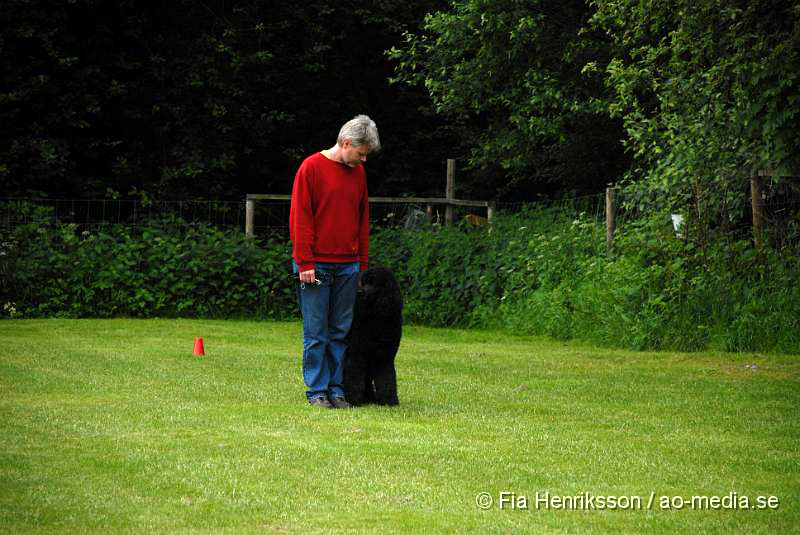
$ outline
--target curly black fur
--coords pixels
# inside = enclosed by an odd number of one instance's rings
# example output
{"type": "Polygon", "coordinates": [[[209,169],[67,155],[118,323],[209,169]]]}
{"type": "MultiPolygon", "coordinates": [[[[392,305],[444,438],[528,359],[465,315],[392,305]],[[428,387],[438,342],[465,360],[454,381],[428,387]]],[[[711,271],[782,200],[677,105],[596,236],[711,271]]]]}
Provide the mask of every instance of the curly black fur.
{"type": "Polygon", "coordinates": [[[402,297],[399,286],[391,270],[379,267],[368,269],[360,274],[352,324],[348,337],[348,348],[344,365],[344,381],[346,400],[355,406],[373,402],[380,405],[395,405],[399,403],[397,391],[395,360],[402,334],[402,297]]]}

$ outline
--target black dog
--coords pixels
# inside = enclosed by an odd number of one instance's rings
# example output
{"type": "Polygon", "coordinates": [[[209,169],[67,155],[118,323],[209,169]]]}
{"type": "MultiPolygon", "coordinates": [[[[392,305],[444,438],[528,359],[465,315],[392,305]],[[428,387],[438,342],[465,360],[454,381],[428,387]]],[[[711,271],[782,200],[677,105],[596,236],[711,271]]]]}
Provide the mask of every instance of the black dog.
{"type": "Polygon", "coordinates": [[[351,329],[348,335],[348,346],[344,366],[344,379],[345,395],[348,402],[354,405],[373,403],[381,405],[395,405],[399,403],[397,392],[395,359],[402,334],[402,296],[397,282],[391,270],[379,267],[369,269],[360,273],[351,329]]]}

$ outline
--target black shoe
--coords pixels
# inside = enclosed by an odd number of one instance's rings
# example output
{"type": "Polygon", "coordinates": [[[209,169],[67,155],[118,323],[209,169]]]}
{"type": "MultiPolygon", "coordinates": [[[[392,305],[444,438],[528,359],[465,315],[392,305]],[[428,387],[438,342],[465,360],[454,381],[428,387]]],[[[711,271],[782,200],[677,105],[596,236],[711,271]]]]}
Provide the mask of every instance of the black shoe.
{"type": "Polygon", "coordinates": [[[331,403],[334,408],[339,409],[348,409],[352,408],[352,405],[346,401],[346,399],[342,397],[337,397],[332,399],[331,403]]]}
{"type": "Polygon", "coordinates": [[[313,406],[321,408],[330,409],[334,408],[330,401],[324,397],[319,397],[308,400],[309,404],[313,406]]]}

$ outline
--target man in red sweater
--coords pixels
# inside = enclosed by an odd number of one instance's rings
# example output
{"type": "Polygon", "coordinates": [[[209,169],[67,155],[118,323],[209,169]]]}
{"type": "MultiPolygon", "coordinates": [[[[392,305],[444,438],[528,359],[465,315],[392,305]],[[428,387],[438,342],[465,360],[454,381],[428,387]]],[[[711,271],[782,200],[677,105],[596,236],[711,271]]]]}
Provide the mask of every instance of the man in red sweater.
{"type": "Polygon", "coordinates": [[[367,269],[369,238],[369,206],[364,163],[368,155],[381,149],[376,123],[365,115],[360,115],[342,125],[335,146],[307,157],[298,169],[293,186],[290,214],[290,236],[292,243],[293,269],[299,280],[297,292],[303,320],[303,376],[307,388],[306,395],[310,405],[326,408],[349,408],[343,389],[343,366],[346,347],[345,339],[351,324],[359,271],[367,269]]]}

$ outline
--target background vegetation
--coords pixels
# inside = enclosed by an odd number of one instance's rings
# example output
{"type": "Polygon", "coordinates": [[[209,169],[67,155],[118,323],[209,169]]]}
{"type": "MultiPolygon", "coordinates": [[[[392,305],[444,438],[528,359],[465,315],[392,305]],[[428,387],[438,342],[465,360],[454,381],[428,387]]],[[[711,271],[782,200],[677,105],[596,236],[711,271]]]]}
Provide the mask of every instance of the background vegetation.
{"type": "MultiPolygon", "coordinates": [[[[404,289],[406,321],[417,325],[501,328],[511,333],[548,335],[561,339],[580,339],[608,346],[651,349],[800,352],[800,251],[797,244],[757,252],[747,239],[717,241],[700,249],[693,241],[677,237],[667,215],[629,222],[618,235],[612,254],[607,255],[604,223],[589,215],[553,208],[497,216],[491,227],[452,226],[411,229],[400,227],[376,228],[371,241],[371,263],[393,267],[404,289]]],[[[0,246],[0,300],[6,307],[4,317],[99,317],[296,318],[294,278],[289,274],[290,243],[281,235],[253,240],[237,229],[222,231],[207,225],[188,224],[174,218],[161,218],[136,227],[116,225],[81,231],[74,224],[30,223],[3,234],[0,246]]]]}
{"type": "MultiPolygon", "coordinates": [[[[369,113],[378,123],[384,138],[385,155],[371,165],[376,193],[402,176],[415,187],[427,185],[431,176],[439,176],[439,163],[448,157],[446,125],[427,116],[424,93],[387,85],[393,68],[382,53],[400,38],[401,31],[418,23],[424,14],[445,2],[418,0],[407,3],[378,1],[355,7],[326,0],[300,2],[249,0],[235,2],[180,0],[159,4],[134,0],[108,2],[101,0],[9,0],[0,14],[0,77],[5,81],[0,91],[0,179],[5,185],[0,195],[67,197],[137,197],[143,194],[165,199],[242,199],[245,193],[289,193],[294,172],[304,156],[333,144],[340,125],[358,113],[369,113]]],[[[410,184],[393,186],[401,192],[410,184]]]]}
{"type": "Polygon", "coordinates": [[[713,0],[644,3],[636,0],[550,2],[538,0],[505,3],[488,0],[455,0],[448,9],[427,16],[420,31],[406,33],[406,42],[390,52],[398,62],[398,81],[426,88],[439,114],[473,121],[464,130],[471,165],[483,169],[500,167],[512,182],[554,182],[566,189],[621,181],[682,206],[690,201],[713,207],[726,206],[745,180],[760,169],[779,176],[800,176],[796,130],[800,121],[800,102],[797,86],[800,75],[800,5],[769,0],[743,1],[713,0]],[[618,140],[628,149],[624,158],[616,149],[618,140]]]}
{"type": "Polygon", "coordinates": [[[241,199],[245,193],[288,193],[295,168],[306,154],[330,145],[340,125],[358,112],[370,113],[379,123],[386,151],[369,164],[371,192],[391,195],[440,193],[444,159],[453,157],[462,163],[459,195],[522,201],[572,192],[596,192],[613,182],[660,194],[674,204],[700,203],[709,212],[738,200],[739,187],[759,169],[781,177],[800,175],[796,132],[800,118],[800,5],[774,0],[712,0],[642,3],[637,0],[581,1],[412,0],[402,3],[380,0],[353,7],[326,0],[206,2],[180,0],[157,6],[138,0],[104,1],[10,0],[1,14],[0,75],[5,82],[0,94],[0,175],[6,195],[66,197],[148,196],[169,199],[241,199]]]}

